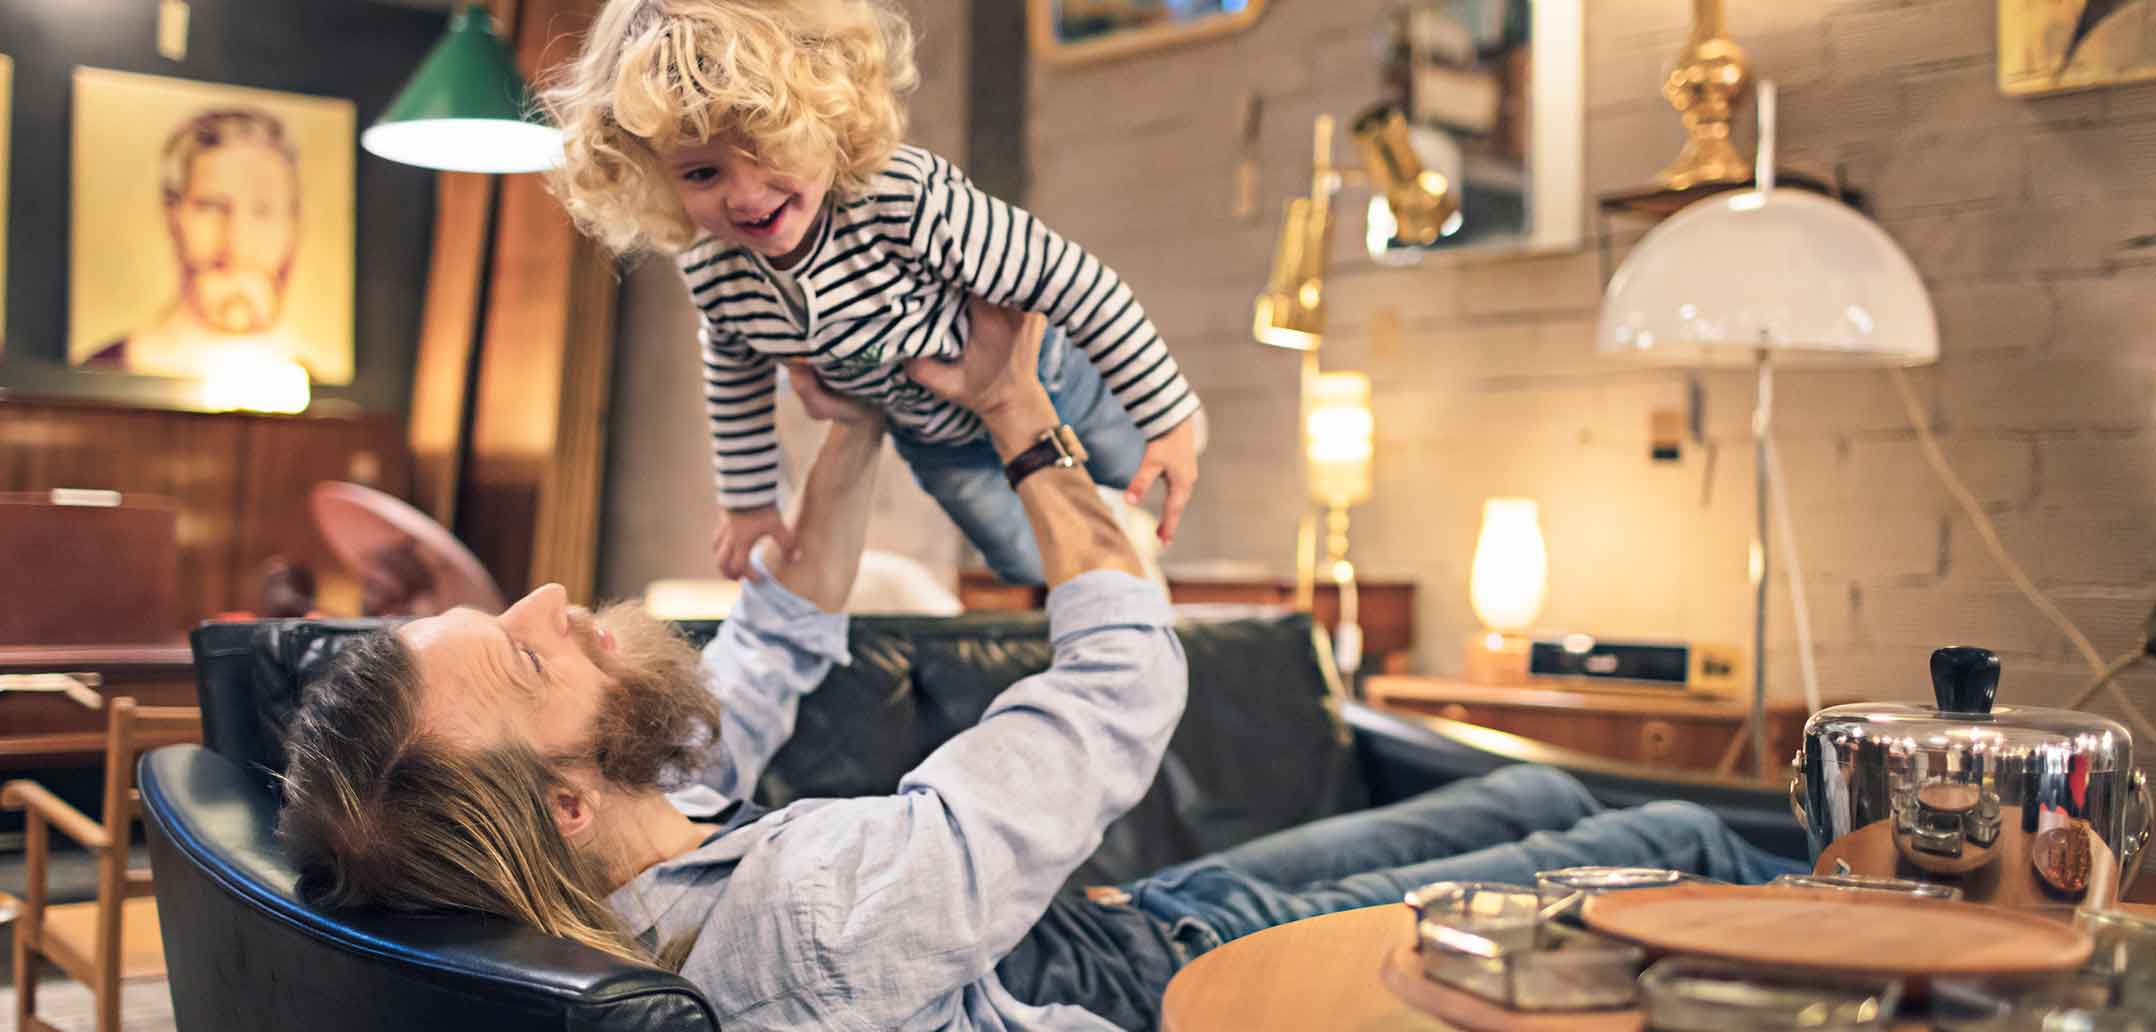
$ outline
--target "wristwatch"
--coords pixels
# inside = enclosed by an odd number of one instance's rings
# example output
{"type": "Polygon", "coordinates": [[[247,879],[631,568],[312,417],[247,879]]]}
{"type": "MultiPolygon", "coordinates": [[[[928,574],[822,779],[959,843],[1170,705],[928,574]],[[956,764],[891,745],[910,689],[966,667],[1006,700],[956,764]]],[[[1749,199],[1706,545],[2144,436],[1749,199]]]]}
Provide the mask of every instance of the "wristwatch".
{"type": "Polygon", "coordinates": [[[1087,461],[1088,454],[1073,428],[1066,423],[1042,432],[1036,443],[1007,462],[1005,468],[1009,483],[1015,489],[1027,477],[1044,468],[1073,468],[1087,461]]]}

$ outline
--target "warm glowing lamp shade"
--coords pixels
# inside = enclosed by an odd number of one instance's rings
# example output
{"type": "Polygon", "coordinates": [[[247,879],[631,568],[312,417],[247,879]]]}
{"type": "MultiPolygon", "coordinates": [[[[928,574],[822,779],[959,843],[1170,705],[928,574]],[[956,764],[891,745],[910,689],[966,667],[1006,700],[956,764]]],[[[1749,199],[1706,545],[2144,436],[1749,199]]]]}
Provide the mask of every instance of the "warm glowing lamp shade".
{"type": "Polygon", "coordinates": [[[541,171],[558,165],[563,158],[560,131],[537,121],[530,93],[503,41],[493,31],[490,15],[481,7],[472,4],[453,14],[448,33],[432,50],[383,116],[360,136],[364,149],[388,160],[439,170],[490,173],[517,173],[541,171]]]}
{"type": "Polygon", "coordinates": [[[1471,568],[1470,593],[1472,607],[1486,629],[1516,634],[1529,630],[1539,616],[1546,597],[1547,553],[1539,524],[1537,503],[1527,498],[1493,498],[1486,501],[1483,520],[1471,568]]]}
{"type": "Polygon", "coordinates": [[[1320,503],[1340,509],[1367,501],[1372,491],[1373,419],[1370,408],[1370,380],[1365,374],[1350,372],[1323,373],[1313,384],[1306,423],[1306,455],[1312,497],[1320,503]]]}

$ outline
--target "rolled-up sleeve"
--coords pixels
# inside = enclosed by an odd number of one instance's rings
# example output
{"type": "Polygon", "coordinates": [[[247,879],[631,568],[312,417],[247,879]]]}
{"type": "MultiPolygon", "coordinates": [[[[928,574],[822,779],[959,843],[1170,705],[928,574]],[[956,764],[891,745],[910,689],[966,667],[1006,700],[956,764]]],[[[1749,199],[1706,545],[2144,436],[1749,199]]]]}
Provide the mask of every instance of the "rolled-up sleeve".
{"type": "Polygon", "coordinates": [[[721,752],[717,762],[696,779],[728,800],[748,799],[768,762],[793,734],[800,698],[816,688],[833,665],[849,665],[848,622],[844,614],[826,613],[780,584],[758,556],[751,561],[759,576],[746,582],[738,603],[702,656],[702,676],[722,704],[721,752]]]}
{"type": "Polygon", "coordinates": [[[1001,692],[975,726],[951,738],[902,779],[895,796],[827,802],[792,819],[735,876],[783,888],[814,963],[797,999],[828,1028],[935,1027],[961,988],[985,976],[1039,918],[1065,879],[1097,847],[1106,826],[1136,803],[1150,785],[1185,704],[1188,668],[1161,588],[1120,572],[1095,571],[1060,586],[1049,597],[1053,666],[1001,692]]]}

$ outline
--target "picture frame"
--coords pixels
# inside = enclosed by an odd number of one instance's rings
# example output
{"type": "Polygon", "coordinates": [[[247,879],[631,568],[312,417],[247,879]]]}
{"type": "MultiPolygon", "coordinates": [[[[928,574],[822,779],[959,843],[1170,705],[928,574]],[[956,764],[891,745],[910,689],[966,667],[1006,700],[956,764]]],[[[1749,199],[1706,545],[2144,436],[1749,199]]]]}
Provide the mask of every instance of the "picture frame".
{"type": "Polygon", "coordinates": [[[1029,50],[1035,58],[1052,65],[1071,66],[1107,61],[1231,35],[1248,29],[1264,14],[1269,0],[1027,0],[1029,50]]]}

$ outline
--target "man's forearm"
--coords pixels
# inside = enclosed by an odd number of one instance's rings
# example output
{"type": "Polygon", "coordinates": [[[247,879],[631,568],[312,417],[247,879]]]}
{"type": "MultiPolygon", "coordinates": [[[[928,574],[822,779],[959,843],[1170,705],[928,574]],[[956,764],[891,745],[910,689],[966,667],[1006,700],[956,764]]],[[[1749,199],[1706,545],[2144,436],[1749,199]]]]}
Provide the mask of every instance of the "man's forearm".
{"type": "Polygon", "coordinates": [[[832,421],[809,473],[794,528],[797,558],[781,555],[767,564],[782,585],[827,613],[841,611],[858,573],[874,491],[874,469],[884,435],[881,419],[867,423],[832,421]]]}
{"type": "MultiPolygon", "coordinates": [[[[1018,493],[1027,513],[1041,555],[1046,584],[1052,588],[1090,570],[1112,569],[1143,577],[1143,569],[1130,542],[1102,499],[1084,467],[1066,469],[1052,467],[1033,473],[1018,484],[1018,493]]],[[[1036,388],[1029,396],[982,415],[998,455],[1005,463],[1038,442],[1041,434],[1062,422],[1045,392],[1036,388]]]]}

